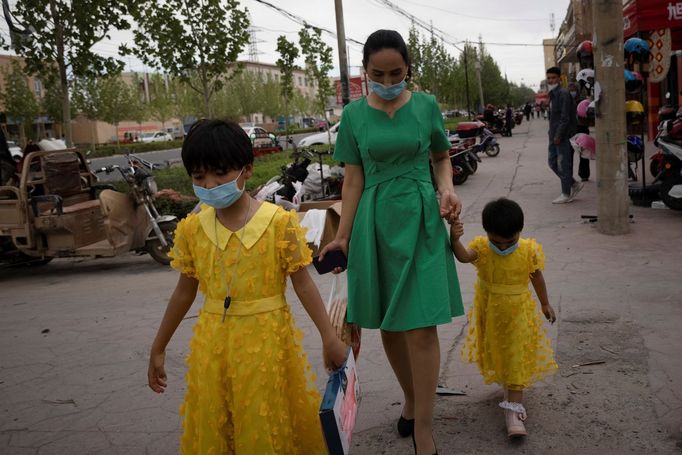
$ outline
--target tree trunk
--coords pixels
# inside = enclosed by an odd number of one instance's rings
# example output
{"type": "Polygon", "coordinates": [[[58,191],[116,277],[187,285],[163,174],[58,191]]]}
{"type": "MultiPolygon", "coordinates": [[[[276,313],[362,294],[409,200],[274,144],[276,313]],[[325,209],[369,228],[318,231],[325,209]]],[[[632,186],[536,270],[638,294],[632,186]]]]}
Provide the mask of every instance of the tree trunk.
{"type": "Polygon", "coordinates": [[[96,151],[96,142],[95,135],[96,127],[95,129],[96,123],[96,122],[91,120],[91,140],[93,152],[96,151]]]}
{"type": "Polygon", "coordinates": [[[60,85],[62,92],[62,102],[63,124],[66,143],[67,147],[73,147],[70,109],[70,103],[66,70],[64,42],[63,29],[63,25],[59,16],[54,0],[50,0],[50,12],[55,25],[57,56],[57,62],[59,71],[60,85]]]}

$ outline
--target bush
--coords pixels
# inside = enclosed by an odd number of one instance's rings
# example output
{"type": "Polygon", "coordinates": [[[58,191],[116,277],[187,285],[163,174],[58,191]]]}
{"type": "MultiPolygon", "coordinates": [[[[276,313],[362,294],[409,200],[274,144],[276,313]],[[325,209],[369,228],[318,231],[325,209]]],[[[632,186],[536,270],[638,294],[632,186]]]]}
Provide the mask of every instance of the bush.
{"type": "Polygon", "coordinates": [[[185,196],[174,190],[169,189],[165,189],[160,191],[156,194],[155,205],[160,214],[169,215],[173,215],[180,219],[186,217],[194,208],[198,202],[198,198],[194,197],[185,196]]]}
{"type": "Polygon", "coordinates": [[[173,141],[144,143],[127,143],[118,145],[114,144],[110,144],[97,146],[95,150],[92,150],[90,145],[79,145],[78,149],[84,153],[90,150],[92,151],[88,156],[90,158],[104,157],[118,154],[133,153],[137,153],[173,149],[182,147],[182,140],[177,140],[173,141]]]}

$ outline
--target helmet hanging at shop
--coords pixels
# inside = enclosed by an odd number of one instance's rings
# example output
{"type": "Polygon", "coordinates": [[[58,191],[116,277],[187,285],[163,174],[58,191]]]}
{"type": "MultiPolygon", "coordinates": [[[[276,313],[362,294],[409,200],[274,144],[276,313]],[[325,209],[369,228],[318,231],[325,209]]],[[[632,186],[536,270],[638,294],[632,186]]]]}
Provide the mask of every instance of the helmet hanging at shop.
{"type": "Polygon", "coordinates": [[[638,72],[625,69],[624,71],[624,75],[626,91],[630,93],[639,93],[643,86],[644,81],[642,75],[638,72]]]}
{"type": "MultiPolygon", "coordinates": [[[[589,113],[590,99],[586,99],[579,102],[576,109],[576,115],[577,119],[581,125],[589,125],[591,120],[592,124],[594,121],[594,115],[590,121],[589,113]]],[[[591,113],[594,114],[594,111],[591,113]]]]}
{"type": "Polygon", "coordinates": [[[587,134],[583,133],[579,133],[572,137],[569,141],[575,152],[579,154],[581,158],[591,159],[592,160],[596,159],[596,144],[595,139],[591,136],[587,134]]]}
{"type": "Polygon", "coordinates": [[[628,126],[636,126],[641,125],[644,119],[644,109],[642,104],[638,101],[631,100],[625,102],[626,119],[628,126]]]}
{"type": "Polygon", "coordinates": [[[650,49],[648,43],[643,39],[635,37],[631,37],[624,44],[624,55],[626,60],[629,60],[630,57],[636,61],[643,63],[648,63],[650,54],[650,49]]]}
{"type": "Polygon", "coordinates": [[[579,44],[576,50],[576,54],[580,63],[582,67],[587,68],[593,68],[593,43],[587,39],[579,44]]]}
{"type": "Polygon", "coordinates": [[[627,138],[627,146],[628,162],[636,162],[642,159],[644,152],[644,144],[640,136],[634,135],[628,135],[627,138]]]}
{"type": "Polygon", "coordinates": [[[581,87],[585,88],[590,91],[594,86],[594,70],[587,68],[579,71],[576,78],[579,83],[581,87]]]}

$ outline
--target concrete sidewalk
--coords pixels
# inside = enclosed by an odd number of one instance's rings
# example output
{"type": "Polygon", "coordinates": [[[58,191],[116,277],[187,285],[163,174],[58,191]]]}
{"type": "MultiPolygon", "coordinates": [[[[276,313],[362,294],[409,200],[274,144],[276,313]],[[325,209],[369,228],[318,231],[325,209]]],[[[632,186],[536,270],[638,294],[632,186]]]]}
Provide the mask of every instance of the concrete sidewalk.
{"type": "MultiPolygon", "coordinates": [[[[498,388],[483,384],[475,366],[461,363],[459,353],[466,321],[463,317],[439,328],[442,356],[441,382],[468,395],[436,398],[436,440],[440,454],[544,453],[681,453],[682,429],[682,330],[682,281],[678,276],[682,259],[682,212],[631,207],[634,220],[629,235],[614,237],[599,235],[594,224],[581,222],[580,215],[596,215],[596,170],[574,203],[563,205],[550,204],[559,192],[559,182],[546,165],[547,122],[537,118],[514,129],[514,137],[500,139],[502,151],[497,158],[483,157],[477,173],[456,189],[464,201],[465,241],[481,233],[480,214],[486,201],[506,195],[520,202],[527,216],[524,236],[536,238],[544,247],[547,258],[546,279],[552,303],[558,311],[559,322],[549,328],[561,370],[555,377],[530,389],[526,395],[529,437],[518,445],[506,441],[498,388]],[[577,366],[596,361],[605,363],[577,366]]],[[[176,454],[181,425],[177,410],[184,393],[184,357],[198,305],[194,306],[167,349],[168,392],[158,397],[145,386],[148,349],[178,274],[158,266],[148,257],[129,256],[108,260],[56,260],[41,269],[3,271],[0,310],[0,454],[176,454]]],[[[364,331],[359,364],[363,397],[351,454],[413,454],[411,440],[399,438],[394,427],[401,410],[402,396],[385,357],[377,331],[364,331]]],[[[291,290],[289,297],[298,322],[306,334],[305,347],[318,374],[318,387],[325,385],[319,338],[291,290]]],[[[471,304],[475,274],[472,266],[457,264],[466,307],[471,304]]],[[[315,277],[324,297],[329,292],[331,277],[315,277]]]]}

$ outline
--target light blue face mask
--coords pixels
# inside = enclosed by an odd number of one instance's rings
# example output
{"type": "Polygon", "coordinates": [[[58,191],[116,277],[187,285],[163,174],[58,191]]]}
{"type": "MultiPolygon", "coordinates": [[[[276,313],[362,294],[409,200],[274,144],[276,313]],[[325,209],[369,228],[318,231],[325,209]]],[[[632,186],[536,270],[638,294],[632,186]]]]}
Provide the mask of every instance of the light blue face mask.
{"type": "Polygon", "coordinates": [[[238,179],[242,174],[244,169],[242,168],[240,174],[233,180],[210,189],[205,188],[197,185],[193,185],[194,192],[201,202],[217,209],[227,208],[236,202],[243,194],[244,188],[240,189],[237,186],[238,179]]]}
{"type": "Polygon", "coordinates": [[[368,82],[369,88],[374,92],[380,97],[385,100],[392,100],[396,98],[404,91],[407,86],[407,82],[404,78],[400,83],[389,86],[386,86],[378,82],[369,79],[368,82]]]}
{"type": "Polygon", "coordinates": [[[518,242],[515,243],[509,247],[503,250],[499,249],[495,244],[490,241],[489,240],[489,245],[491,249],[492,250],[497,254],[502,256],[506,256],[509,255],[515,251],[518,247],[518,242]]]}

